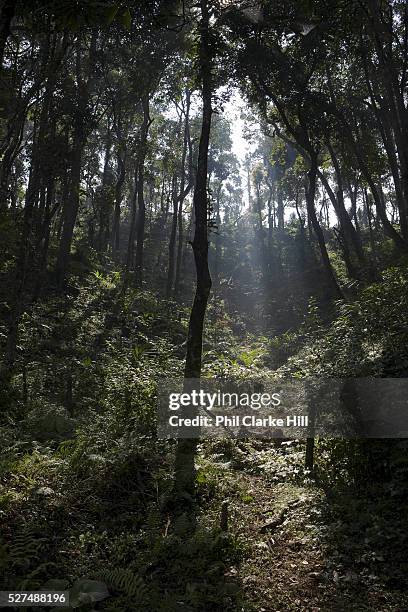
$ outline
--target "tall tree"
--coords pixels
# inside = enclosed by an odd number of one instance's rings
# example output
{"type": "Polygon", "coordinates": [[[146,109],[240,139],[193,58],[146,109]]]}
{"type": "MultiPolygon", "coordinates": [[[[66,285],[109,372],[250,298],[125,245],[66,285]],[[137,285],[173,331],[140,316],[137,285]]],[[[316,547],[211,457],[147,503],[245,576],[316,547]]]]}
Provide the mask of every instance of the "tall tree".
{"type": "Polygon", "coordinates": [[[84,67],[82,45],[87,42],[79,35],[77,41],[75,55],[75,66],[77,87],[75,103],[72,110],[73,114],[73,127],[70,172],[69,195],[63,206],[63,222],[56,267],[57,281],[60,288],[65,285],[74,230],[80,203],[80,191],[82,162],[84,150],[89,133],[90,124],[89,105],[92,86],[96,76],[94,72],[97,52],[97,32],[93,30],[89,43],[89,49],[84,67]]]}
{"type": "MultiPolygon", "coordinates": [[[[196,179],[193,199],[195,226],[194,238],[192,243],[196,272],[196,288],[189,321],[184,375],[187,389],[189,379],[200,379],[202,362],[202,349],[204,322],[211,286],[211,279],[208,261],[208,201],[207,190],[208,168],[208,153],[210,138],[212,115],[213,78],[212,73],[214,51],[211,44],[211,32],[210,27],[211,5],[210,0],[200,0],[199,45],[199,70],[201,82],[202,108],[202,123],[199,147],[196,179]]],[[[197,439],[180,439],[178,443],[175,461],[175,488],[177,496],[182,499],[193,495],[195,488],[195,474],[194,461],[197,439]]]]}

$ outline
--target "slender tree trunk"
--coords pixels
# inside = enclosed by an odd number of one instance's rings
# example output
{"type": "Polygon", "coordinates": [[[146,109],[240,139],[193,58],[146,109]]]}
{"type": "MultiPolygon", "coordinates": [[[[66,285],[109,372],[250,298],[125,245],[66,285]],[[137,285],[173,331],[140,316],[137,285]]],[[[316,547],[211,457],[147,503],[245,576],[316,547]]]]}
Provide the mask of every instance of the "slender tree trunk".
{"type": "MultiPolygon", "coordinates": [[[[19,324],[24,305],[27,281],[33,256],[32,239],[34,233],[36,209],[41,187],[41,152],[44,140],[47,134],[51,100],[53,92],[54,80],[50,75],[45,96],[38,121],[34,121],[33,138],[33,146],[30,172],[25,201],[23,221],[16,267],[13,293],[10,308],[10,316],[4,363],[4,371],[11,375],[15,360],[19,333],[19,324]]],[[[48,59],[48,44],[46,54],[48,59]]]]}
{"type": "Polygon", "coordinates": [[[280,186],[278,186],[277,191],[277,215],[278,229],[282,231],[284,230],[284,206],[282,190],[280,186]]]}
{"type": "Polygon", "coordinates": [[[370,173],[366,164],[363,159],[358,145],[354,142],[354,149],[363,175],[367,182],[373,197],[377,214],[380,220],[384,230],[384,233],[393,241],[396,248],[401,251],[407,251],[407,246],[404,240],[394,227],[388,218],[385,204],[381,196],[378,188],[370,173]]]}
{"type": "Polygon", "coordinates": [[[367,4],[367,11],[372,20],[366,31],[373,41],[378,59],[378,65],[375,70],[383,89],[384,98],[387,102],[385,109],[386,118],[392,129],[399,161],[400,177],[400,183],[402,190],[402,198],[398,201],[401,233],[404,241],[408,243],[408,115],[406,105],[406,94],[405,87],[401,85],[401,76],[398,63],[396,62],[395,51],[393,43],[395,36],[396,19],[392,3],[387,3],[385,9],[383,1],[373,0],[367,4]]]}
{"type": "Polygon", "coordinates": [[[360,237],[357,232],[347,211],[344,200],[344,192],[343,179],[340,165],[335,152],[330,143],[328,143],[328,147],[336,174],[337,182],[337,210],[340,222],[343,228],[344,237],[348,241],[350,248],[354,250],[360,266],[363,268],[366,266],[366,262],[364,254],[363,247],[360,237]]]}
{"type": "MultiPolygon", "coordinates": [[[[255,184],[255,193],[254,202],[257,219],[257,226],[255,230],[256,241],[258,246],[263,280],[266,289],[270,288],[270,283],[268,259],[268,254],[265,242],[265,229],[263,225],[262,208],[260,189],[260,184],[255,184]]],[[[279,227],[283,230],[282,226],[279,227]]]]}
{"type": "Polygon", "coordinates": [[[120,247],[120,224],[121,208],[123,187],[126,175],[125,154],[117,153],[117,178],[115,188],[115,199],[112,229],[111,247],[114,259],[118,258],[120,247]]]}
{"type": "Polygon", "coordinates": [[[131,201],[130,210],[131,215],[130,220],[130,228],[129,232],[127,253],[124,280],[124,291],[128,284],[130,271],[133,266],[134,253],[135,231],[136,227],[137,207],[138,181],[138,163],[136,163],[135,175],[134,180],[134,188],[131,201]]]}
{"type": "MultiPolygon", "coordinates": [[[[162,236],[165,235],[165,229],[167,226],[167,221],[169,212],[171,195],[171,190],[165,194],[164,191],[164,178],[163,181],[162,194],[161,201],[161,218],[159,223],[158,236],[162,236]]],[[[155,266],[156,273],[160,270],[163,256],[163,249],[159,249],[159,250],[155,266]]]]}
{"type": "Polygon", "coordinates": [[[187,88],[186,93],[185,127],[184,134],[182,169],[182,174],[180,190],[182,196],[179,203],[178,216],[178,239],[177,252],[176,267],[174,287],[174,295],[176,298],[179,294],[180,288],[181,268],[183,259],[184,243],[185,242],[184,235],[183,204],[188,192],[184,193],[185,179],[185,168],[187,149],[189,154],[189,191],[193,185],[193,155],[189,124],[190,118],[191,92],[187,88]]]}
{"type": "Polygon", "coordinates": [[[185,242],[184,233],[183,204],[183,203],[181,200],[179,204],[178,219],[178,227],[177,250],[176,267],[174,287],[174,297],[177,298],[180,292],[180,282],[181,278],[182,266],[184,247],[184,240],[185,242]]]}
{"type": "Polygon", "coordinates": [[[318,169],[316,157],[311,156],[311,165],[307,174],[308,176],[308,184],[306,190],[306,203],[308,216],[317,239],[321,255],[323,265],[330,290],[333,295],[338,298],[342,297],[341,291],[334,274],[330,261],[327,250],[323,232],[318,220],[316,213],[315,204],[316,180],[318,169]]]}
{"type": "Polygon", "coordinates": [[[39,256],[38,275],[35,290],[34,299],[38,299],[41,293],[46,275],[49,244],[50,240],[51,226],[52,219],[58,208],[58,205],[53,205],[55,193],[55,177],[50,176],[47,184],[45,206],[44,214],[42,223],[41,234],[39,240],[39,256]]]}
{"type": "Polygon", "coordinates": [[[384,230],[384,233],[393,241],[395,246],[399,251],[406,252],[408,248],[408,246],[404,240],[394,227],[390,221],[387,214],[386,205],[381,188],[374,183],[373,179],[366,176],[367,181],[371,191],[374,200],[376,211],[384,230]]]}
{"type": "Polygon", "coordinates": [[[372,215],[371,206],[367,189],[364,189],[364,201],[366,209],[368,229],[369,231],[369,240],[372,254],[372,258],[376,263],[377,259],[377,250],[374,237],[372,222],[372,215]]]}
{"type": "Polygon", "coordinates": [[[109,230],[111,214],[110,205],[110,199],[108,191],[110,183],[109,168],[111,158],[112,138],[111,132],[108,126],[108,131],[106,137],[105,151],[104,166],[103,170],[99,201],[99,217],[98,240],[98,249],[101,254],[106,252],[108,246],[109,230]]]}
{"type": "Polygon", "coordinates": [[[314,469],[314,460],[315,438],[316,430],[317,408],[318,396],[317,398],[318,389],[314,388],[310,382],[306,382],[306,394],[308,405],[308,424],[305,453],[305,468],[310,471],[310,472],[313,477],[314,469]]]}
{"type": "MultiPolygon", "coordinates": [[[[212,76],[211,71],[212,63],[210,47],[209,17],[209,9],[207,0],[200,0],[201,13],[200,32],[200,64],[202,84],[202,98],[203,102],[201,134],[200,138],[196,182],[193,201],[195,216],[195,231],[192,245],[196,270],[196,289],[190,317],[187,342],[187,348],[184,375],[186,379],[199,379],[201,375],[203,329],[206,310],[211,288],[211,279],[208,262],[208,204],[207,195],[208,153],[212,115],[212,76]]],[[[194,461],[197,439],[180,439],[178,442],[175,461],[175,490],[178,499],[186,499],[186,493],[192,499],[195,489],[195,474],[194,461]]]]}
{"type": "Polygon", "coordinates": [[[143,121],[141,129],[140,149],[138,159],[137,201],[138,205],[138,211],[136,233],[135,271],[135,281],[137,286],[141,286],[143,280],[144,256],[144,244],[146,216],[146,210],[144,196],[144,166],[147,153],[147,143],[148,133],[151,122],[149,111],[149,93],[142,98],[143,116],[143,121]]]}
{"type": "MultiPolygon", "coordinates": [[[[176,256],[177,229],[179,218],[178,213],[179,207],[179,203],[183,198],[184,183],[185,159],[186,145],[184,136],[184,140],[180,172],[180,196],[178,190],[177,174],[174,174],[172,181],[172,193],[173,211],[170,236],[169,240],[168,259],[168,270],[166,288],[166,297],[169,298],[172,292],[175,278],[176,256]]],[[[180,117],[179,131],[182,126],[182,117],[180,117]]]]}
{"type": "Polygon", "coordinates": [[[169,298],[171,294],[173,285],[175,269],[175,250],[177,233],[178,213],[177,181],[175,176],[173,179],[172,199],[173,201],[173,212],[169,245],[168,270],[166,289],[166,297],[169,298]]]}
{"type": "Polygon", "coordinates": [[[57,259],[56,273],[58,286],[61,290],[65,286],[74,231],[79,208],[80,196],[81,169],[83,152],[87,139],[87,107],[90,90],[91,78],[96,51],[96,33],[92,37],[89,55],[88,75],[85,81],[83,77],[80,40],[79,39],[76,54],[76,72],[78,87],[78,104],[74,119],[74,128],[72,148],[70,184],[68,197],[63,206],[63,223],[57,259]]]}
{"type": "Polygon", "coordinates": [[[220,229],[221,224],[220,207],[221,191],[222,187],[222,183],[220,181],[217,191],[215,211],[216,232],[215,239],[214,270],[214,286],[213,290],[214,302],[216,304],[219,298],[220,278],[219,269],[221,257],[221,252],[220,229]]]}
{"type": "Polygon", "coordinates": [[[327,179],[322,172],[319,171],[318,174],[321,181],[327,192],[335,210],[337,218],[339,222],[340,229],[339,233],[340,237],[340,242],[343,252],[348,274],[352,278],[358,279],[362,276],[354,264],[351,254],[351,250],[353,247],[353,242],[351,236],[351,231],[355,231],[344,205],[344,199],[340,196],[338,191],[337,197],[333,191],[327,179]],[[350,224],[347,224],[347,217],[350,222],[350,224]]]}
{"type": "Polygon", "coordinates": [[[78,117],[73,139],[71,173],[69,194],[63,208],[63,222],[56,267],[57,277],[57,284],[61,290],[65,285],[68,268],[74,229],[79,209],[80,197],[80,189],[81,169],[83,150],[85,144],[84,127],[82,124],[82,119],[78,117]]]}

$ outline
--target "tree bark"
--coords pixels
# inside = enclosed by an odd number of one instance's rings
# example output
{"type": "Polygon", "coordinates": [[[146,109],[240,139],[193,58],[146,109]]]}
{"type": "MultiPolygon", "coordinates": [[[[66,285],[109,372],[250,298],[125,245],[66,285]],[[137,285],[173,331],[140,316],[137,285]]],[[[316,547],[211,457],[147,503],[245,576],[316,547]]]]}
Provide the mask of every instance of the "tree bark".
{"type": "Polygon", "coordinates": [[[182,196],[179,203],[178,216],[178,237],[177,254],[174,287],[174,297],[179,296],[182,263],[183,259],[184,244],[183,205],[185,199],[193,185],[193,155],[189,124],[190,118],[191,92],[187,88],[186,93],[185,128],[184,133],[182,168],[182,176],[180,190],[182,196]],[[184,191],[185,181],[185,168],[187,151],[188,149],[189,161],[189,184],[187,193],[184,191]]]}
{"type": "Polygon", "coordinates": [[[332,189],[325,175],[320,171],[318,171],[318,175],[329,196],[336,213],[340,228],[341,244],[348,274],[352,278],[359,279],[361,275],[354,264],[351,254],[351,250],[353,247],[353,242],[351,236],[351,231],[355,231],[344,205],[344,199],[339,197],[339,193],[335,194],[332,189]],[[350,222],[350,224],[347,224],[347,217],[350,222]],[[351,223],[352,230],[351,230],[350,225],[351,223]]]}
{"type": "Polygon", "coordinates": [[[138,181],[138,163],[136,163],[135,173],[134,180],[134,188],[130,205],[130,210],[131,214],[130,221],[130,228],[129,232],[127,253],[126,260],[124,280],[124,291],[128,285],[130,272],[133,266],[134,252],[135,231],[136,227],[137,207],[138,181]]]}
{"type": "MultiPolygon", "coordinates": [[[[211,279],[208,262],[208,202],[207,195],[208,153],[212,116],[212,61],[211,57],[209,23],[210,19],[209,8],[207,0],[200,0],[201,15],[200,28],[200,48],[199,55],[202,85],[202,98],[203,102],[201,134],[200,138],[196,182],[193,201],[195,216],[195,231],[192,245],[196,271],[196,289],[189,324],[184,375],[185,381],[191,379],[199,379],[201,375],[203,329],[206,310],[211,288],[211,279]]],[[[179,439],[175,459],[175,491],[178,499],[193,499],[195,488],[195,474],[194,461],[197,439],[179,439]]]]}
{"type": "Polygon", "coordinates": [[[106,137],[104,165],[99,195],[99,217],[98,240],[97,242],[99,251],[101,254],[107,251],[109,236],[109,230],[111,215],[111,206],[109,188],[111,184],[109,167],[112,153],[112,134],[108,125],[106,137]]]}
{"type": "Polygon", "coordinates": [[[144,166],[147,153],[147,143],[148,133],[151,122],[149,111],[149,92],[142,97],[143,118],[143,122],[141,127],[140,148],[138,159],[137,201],[138,209],[136,231],[135,273],[135,279],[136,285],[140,287],[143,281],[144,261],[143,263],[144,251],[145,225],[146,221],[146,210],[144,196],[144,166]]]}
{"type": "MultiPolygon", "coordinates": [[[[33,141],[31,164],[23,214],[23,221],[16,265],[13,291],[10,306],[10,316],[3,369],[7,377],[11,376],[16,356],[16,350],[19,334],[19,324],[26,298],[27,281],[30,277],[30,272],[33,256],[33,238],[37,205],[44,173],[41,166],[43,144],[48,134],[51,114],[52,97],[54,93],[55,79],[53,72],[55,58],[54,54],[50,54],[50,41],[48,36],[42,53],[44,64],[44,70],[48,76],[45,93],[38,118],[34,118],[33,141]]],[[[12,154],[7,170],[11,170],[13,156],[12,154]]],[[[2,177],[7,185],[7,172],[2,177]]],[[[51,121],[51,132],[53,128],[53,122],[51,121]]]]}
{"type": "MultiPolygon", "coordinates": [[[[366,10],[372,21],[366,29],[366,32],[373,42],[378,61],[376,69],[383,91],[383,96],[386,101],[386,105],[383,109],[386,114],[386,120],[392,128],[399,162],[399,172],[402,195],[398,203],[399,208],[401,233],[404,241],[408,242],[408,114],[406,106],[406,87],[402,84],[400,67],[397,62],[394,45],[396,21],[392,2],[387,4],[386,11],[381,0],[373,0],[367,3],[366,10]]],[[[391,168],[393,163],[391,158],[390,162],[391,168]]]]}
{"type": "Polygon", "coordinates": [[[168,270],[166,289],[166,297],[169,298],[171,294],[173,285],[175,269],[175,250],[177,233],[178,215],[177,179],[175,175],[173,178],[172,198],[173,202],[173,212],[169,245],[168,270]]]}
{"type": "Polygon", "coordinates": [[[321,255],[323,265],[328,283],[329,288],[334,297],[339,298],[343,297],[341,291],[334,274],[327,251],[324,235],[316,214],[315,204],[316,182],[318,168],[317,159],[315,156],[311,156],[310,163],[311,163],[310,168],[307,174],[308,178],[308,182],[306,190],[306,204],[308,216],[317,239],[321,255]]]}
{"type": "Polygon", "coordinates": [[[75,127],[72,149],[72,156],[70,186],[69,194],[63,208],[63,222],[56,267],[58,288],[62,289],[65,285],[68,268],[74,229],[78,213],[80,200],[80,189],[81,169],[83,150],[86,141],[82,119],[78,117],[75,127]]]}
{"type": "Polygon", "coordinates": [[[71,164],[71,170],[69,194],[63,208],[63,223],[57,259],[56,274],[58,287],[62,289],[66,282],[73,235],[79,208],[80,198],[81,167],[84,147],[87,141],[87,107],[89,98],[93,66],[96,54],[96,33],[94,33],[90,44],[88,72],[86,81],[83,77],[80,42],[79,38],[76,54],[76,74],[78,86],[77,95],[77,108],[75,109],[71,164]]]}
{"type": "Polygon", "coordinates": [[[115,188],[115,200],[112,227],[112,231],[111,246],[114,259],[117,259],[120,248],[120,223],[121,209],[123,185],[124,185],[126,173],[125,157],[125,153],[117,152],[117,178],[115,188]]]}
{"type": "Polygon", "coordinates": [[[365,160],[359,144],[355,140],[347,125],[346,121],[342,118],[344,128],[345,128],[348,139],[364,178],[370,188],[374,201],[377,213],[383,227],[385,233],[394,243],[396,249],[403,252],[407,250],[407,245],[403,238],[394,227],[388,218],[385,204],[381,197],[377,186],[372,176],[365,160]]]}

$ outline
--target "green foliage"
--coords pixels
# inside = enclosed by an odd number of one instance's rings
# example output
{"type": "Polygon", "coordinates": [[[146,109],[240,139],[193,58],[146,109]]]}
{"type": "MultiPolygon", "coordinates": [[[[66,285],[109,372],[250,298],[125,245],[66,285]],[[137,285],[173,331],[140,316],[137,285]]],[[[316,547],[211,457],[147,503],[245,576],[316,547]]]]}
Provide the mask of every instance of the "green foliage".
{"type": "Polygon", "coordinates": [[[121,274],[117,271],[112,273],[104,274],[101,270],[96,270],[92,272],[92,273],[95,278],[100,284],[101,288],[111,290],[117,288],[121,279],[121,274]]]}
{"type": "Polygon", "coordinates": [[[109,597],[109,593],[105,584],[102,582],[86,579],[81,579],[74,583],[74,584],[70,590],[70,607],[74,608],[81,608],[97,602],[102,601],[108,597],[109,597]]]}
{"type": "Polygon", "coordinates": [[[54,17],[59,27],[69,28],[75,31],[84,26],[107,25],[111,25],[115,20],[120,23],[126,28],[129,29],[131,25],[131,16],[129,8],[124,7],[122,3],[113,2],[110,0],[86,0],[79,5],[75,2],[69,2],[57,0],[52,2],[42,2],[41,10],[49,11],[54,17]]]}
{"type": "Polygon", "coordinates": [[[255,348],[251,350],[244,351],[238,355],[237,359],[243,363],[245,367],[249,368],[258,364],[262,357],[264,353],[263,347],[258,347],[260,348],[255,348]]]}
{"type": "Polygon", "coordinates": [[[101,574],[102,577],[112,589],[125,593],[126,595],[133,604],[139,606],[143,603],[146,598],[147,592],[147,587],[142,577],[134,574],[130,570],[121,568],[115,568],[112,570],[104,570],[101,574]]]}
{"type": "Polygon", "coordinates": [[[338,315],[329,327],[306,324],[305,330],[309,338],[309,342],[299,354],[289,359],[287,365],[283,366],[282,371],[292,375],[324,375],[328,377],[369,376],[397,376],[405,373],[408,360],[406,349],[408,337],[406,315],[408,303],[407,298],[408,277],[404,267],[394,267],[384,271],[382,282],[374,283],[363,289],[358,298],[353,301],[346,301],[338,304],[338,315]]]}
{"type": "Polygon", "coordinates": [[[41,550],[46,543],[46,539],[35,525],[23,526],[20,531],[16,533],[11,543],[7,545],[3,544],[0,547],[0,567],[2,568],[6,583],[4,584],[9,588],[16,588],[21,590],[34,589],[38,588],[41,583],[42,579],[52,568],[55,564],[49,561],[42,560],[41,550]]]}

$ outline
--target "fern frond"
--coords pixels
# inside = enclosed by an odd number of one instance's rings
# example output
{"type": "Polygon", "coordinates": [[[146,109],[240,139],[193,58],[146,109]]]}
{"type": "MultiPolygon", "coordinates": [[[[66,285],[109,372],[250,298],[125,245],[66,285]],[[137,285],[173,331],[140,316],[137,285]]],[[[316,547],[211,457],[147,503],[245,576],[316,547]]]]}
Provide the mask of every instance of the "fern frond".
{"type": "Polygon", "coordinates": [[[37,528],[33,527],[27,527],[21,532],[17,534],[9,547],[9,556],[10,562],[14,565],[30,565],[35,560],[39,558],[39,553],[41,544],[44,540],[44,538],[38,536],[37,528]]]}
{"type": "Polygon", "coordinates": [[[129,570],[121,568],[115,568],[112,570],[104,570],[101,575],[103,579],[111,588],[124,593],[135,603],[141,603],[147,592],[147,587],[142,577],[135,574],[129,570]]]}

